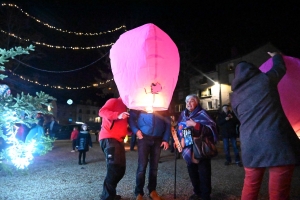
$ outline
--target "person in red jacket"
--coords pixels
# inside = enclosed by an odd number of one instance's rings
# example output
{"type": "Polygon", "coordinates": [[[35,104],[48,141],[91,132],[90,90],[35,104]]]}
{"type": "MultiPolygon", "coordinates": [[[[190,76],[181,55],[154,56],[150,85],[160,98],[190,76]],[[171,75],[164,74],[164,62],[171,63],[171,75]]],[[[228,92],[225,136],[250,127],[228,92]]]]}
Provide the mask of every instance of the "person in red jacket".
{"type": "Polygon", "coordinates": [[[72,151],[70,152],[75,152],[76,143],[76,139],[77,139],[79,133],[78,128],[79,127],[74,127],[72,133],[71,134],[71,138],[70,138],[72,142],[72,151]]]}
{"type": "Polygon", "coordinates": [[[105,155],[106,159],[107,169],[107,173],[103,185],[103,190],[100,196],[101,200],[120,199],[121,197],[116,194],[116,188],[118,183],[123,177],[125,173],[126,167],[126,163],[125,150],[123,141],[127,133],[127,119],[129,116],[127,109],[123,102],[121,98],[110,98],[105,104],[99,111],[99,116],[102,117],[102,124],[101,129],[99,135],[99,140],[101,148],[105,155]]]}

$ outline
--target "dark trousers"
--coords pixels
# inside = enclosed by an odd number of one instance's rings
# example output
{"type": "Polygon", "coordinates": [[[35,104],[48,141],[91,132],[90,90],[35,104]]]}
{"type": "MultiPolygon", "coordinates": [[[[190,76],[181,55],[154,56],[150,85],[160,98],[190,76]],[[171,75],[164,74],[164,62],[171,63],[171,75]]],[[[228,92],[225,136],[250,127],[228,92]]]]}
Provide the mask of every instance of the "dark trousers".
{"type": "Polygon", "coordinates": [[[72,150],[75,150],[76,144],[76,139],[72,140],[72,150]]]}
{"type": "Polygon", "coordinates": [[[231,163],[230,147],[229,142],[230,141],[232,145],[234,151],[235,157],[235,162],[238,163],[240,162],[240,158],[239,151],[237,145],[236,138],[234,137],[230,137],[232,138],[223,138],[223,142],[224,150],[226,158],[226,162],[227,161],[231,163]]]}
{"type": "Polygon", "coordinates": [[[209,159],[203,159],[197,164],[194,163],[190,164],[187,166],[190,179],[192,183],[194,193],[201,197],[201,199],[206,200],[210,200],[211,188],[211,160],[209,159]]]}
{"type": "Polygon", "coordinates": [[[134,149],[136,142],[137,138],[136,140],[136,135],[134,134],[131,135],[130,146],[130,150],[134,150],[134,149]]]}
{"type": "Polygon", "coordinates": [[[144,188],[145,182],[145,175],[147,167],[148,161],[149,163],[149,169],[148,182],[149,180],[148,186],[149,194],[154,190],[156,190],[158,165],[160,157],[161,149],[162,138],[152,137],[145,135],[143,135],[143,139],[138,139],[138,167],[136,175],[136,180],[135,195],[141,194],[143,197],[144,193],[143,188],[144,188]]]}
{"type": "Polygon", "coordinates": [[[107,168],[107,172],[103,185],[103,190],[101,196],[101,200],[112,200],[115,198],[116,194],[116,188],[118,183],[123,177],[125,173],[126,169],[126,161],[124,144],[123,143],[111,138],[107,138],[109,139],[104,139],[100,140],[100,144],[101,148],[105,155],[106,159],[107,168]]]}
{"type": "Polygon", "coordinates": [[[86,151],[82,150],[80,150],[79,153],[79,163],[81,163],[81,157],[84,164],[85,163],[86,155],[86,151]]]}

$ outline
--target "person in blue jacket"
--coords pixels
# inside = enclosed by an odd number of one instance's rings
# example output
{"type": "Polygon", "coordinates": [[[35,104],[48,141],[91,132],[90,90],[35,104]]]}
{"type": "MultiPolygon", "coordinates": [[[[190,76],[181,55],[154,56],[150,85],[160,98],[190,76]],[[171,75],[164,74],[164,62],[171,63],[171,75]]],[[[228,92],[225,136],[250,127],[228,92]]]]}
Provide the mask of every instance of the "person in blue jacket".
{"type": "Polygon", "coordinates": [[[168,114],[164,111],[156,111],[153,113],[148,113],[141,111],[134,110],[130,110],[129,124],[133,133],[133,137],[137,135],[138,141],[137,140],[138,152],[138,166],[136,176],[136,186],[134,191],[137,200],[143,200],[144,191],[143,190],[145,182],[145,175],[148,162],[149,162],[149,166],[148,185],[149,196],[154,200],[161,200],[161,197],[156,193],[157,177],[158,165],[160,157],[161,149],[167,150],[169,146],[168,142],[171,134],[171,127],[170,118],[168,114]]]}

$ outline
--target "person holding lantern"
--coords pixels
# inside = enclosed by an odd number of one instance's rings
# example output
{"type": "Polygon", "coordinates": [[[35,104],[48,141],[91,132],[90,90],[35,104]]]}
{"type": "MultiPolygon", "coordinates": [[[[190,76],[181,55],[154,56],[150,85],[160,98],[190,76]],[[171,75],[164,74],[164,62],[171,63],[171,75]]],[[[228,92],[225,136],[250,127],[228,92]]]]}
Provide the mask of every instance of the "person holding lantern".
{"type": "MultiPolygon", "coordinates": [[[[178,135],[182,148],[182,155],[187,164],[188,173],[193,187],[194,194],[189,197],[189,200],[210,200],[211,188],[211,158],[205,158],[198,160],[194,158],[193,149],[193,143],[187,145],[187,141],[184,140],[186,139],[183,135],[179,134],[178,135]]],[[[217,143],[217,131],[216,124],[207,113],[200,105],[200,101],[199,97],[195,94],[190,94],[185,98],[186,106],[186,110],[182,111],[178,119],[178,130],[180,130],[184,127],[192,131],[192,137],[198,137],[201,135],[206,135],[213,143],[217,143]]]]}
{"type": "Polygon", "coordinates": [[[103,185],[103,190],[100,196],[101,200],[112,200],[121,199],[120,195],[116,195],[116,188],[118,183],[123,177],[125,173],[126,167],[126,162],[124,142],[123,141],[127,134],[127,119],[129,116],[127,109],[123,102],[121,98],[110,98],[105,104],[99,111],[99,116],[102,117],[102,124],[101,129],[99,135],[99,140],[101,148],[105,155],[106,159],[107,169],[107,173],[103,185]]]}
{"type": "Polygon", "coordinates": [[[272,68],[265,73],[261,72],[260,69],[253,65],[244,61],[236,65],[235,72],[235,77],[232,83],[232,88],[231,103],[233,110],[240,122],[240,136],[242,157],[245,173],[244,183],[241,200],[251,200],[258,199],[258,195],[262,181],[266,168],[269,168],[269,199],[289,199],[289,195],[292,177],[295,166],[300,163],[300,141],[288,120],[282,107],[277,86],[286,73],[286,67],[282,55],[275,53],[267,52],[272,58],[273,64],[272,68]]]}
{"type": "Polygon", "coordinates": [[[150,198],[154,200],[161,200],[162,198],[158,195],[156,191],[157,181],[157,177],[158,165],[160,157],[161,149],[167,150],[169,146],[168,142],[171,134],[171,128],[170,117],[163,111],[156,111],[153,113],[148,113],[143,111],[135,110],[130,110],[129,124],[132,130],[133,136],[137,136],[138,140],[137,142],[138,150],[138,166],[136,176],[136,186],[134,192],[136,196],[136,200],[142,200],[144,193],[145,176],[148,162],[149,162],[148,189],[150,198]]]}

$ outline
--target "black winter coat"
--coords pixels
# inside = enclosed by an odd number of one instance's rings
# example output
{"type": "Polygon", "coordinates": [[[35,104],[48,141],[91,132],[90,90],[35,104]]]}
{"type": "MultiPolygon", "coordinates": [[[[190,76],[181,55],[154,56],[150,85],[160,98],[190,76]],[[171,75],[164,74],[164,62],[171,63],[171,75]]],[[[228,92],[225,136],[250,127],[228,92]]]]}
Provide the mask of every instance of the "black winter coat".
{"type": "Polygon", "coordinates": [[[300,141],[293,129],[284,113],[277,88],[279,82],[285,74],[286,70],[285,64],[281,55],[278,54],[273,57],[273,66],[268,72],[263,73],[256,67],[251,64],[244,62],[237,64],[235,71],[235,78],[232,83],[232,92],[231,105],[233,110],[240,122],[240,134],[241,148],[243,163],[245,167],[266,167],[288,165],[300,163],[300,141]]]}
{"type": "Polygon", "coordinates": [[[237,126],[239,122],[236,117],[232,111],[228,111],[226,114],[223,110],[219,115],[217,120],[217,124],[220,128],[220,132],[222,136],[222,138],[230,138],[234,137],[235,138],[237,137],[236,126],[237,126]],[[233,117],[228,120],[224,119],[229,115],[230,115],[233,117]]]}
{"type": "Polygon", "coordinates": [[[92,147],[92,142],[90,133],[87,131],[80,131],[76,140],[76,147],[78,150],[79,151],[89,151],[89,146],[92,147]]]}

